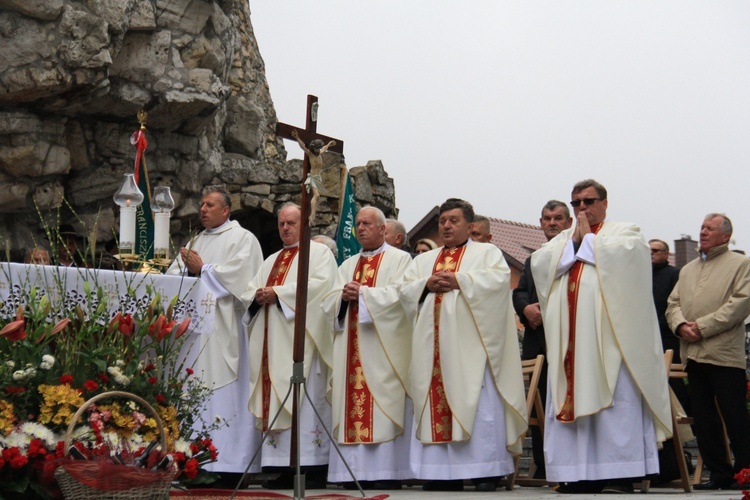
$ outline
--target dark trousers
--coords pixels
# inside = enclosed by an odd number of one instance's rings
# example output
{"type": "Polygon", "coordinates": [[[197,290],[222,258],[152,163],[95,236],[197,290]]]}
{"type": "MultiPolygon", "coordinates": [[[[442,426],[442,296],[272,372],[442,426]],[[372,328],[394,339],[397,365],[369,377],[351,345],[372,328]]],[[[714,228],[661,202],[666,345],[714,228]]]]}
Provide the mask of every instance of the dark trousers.
{"type": "Polygon", "coordinates": [[[746,392],[746,384],[745,369],[720,366],[689,360],[687,364],[688,385],[695,423],[694,427],[700,453],[706,466],[711,470],[711,479],[732,480],[735,473],[750,466],[750,420],[745,402],[746,392]],[[730,444],[735,460],[734,468],[727,460],[720,417],[717,408],[717,404],[725,423],[730,444]]]}

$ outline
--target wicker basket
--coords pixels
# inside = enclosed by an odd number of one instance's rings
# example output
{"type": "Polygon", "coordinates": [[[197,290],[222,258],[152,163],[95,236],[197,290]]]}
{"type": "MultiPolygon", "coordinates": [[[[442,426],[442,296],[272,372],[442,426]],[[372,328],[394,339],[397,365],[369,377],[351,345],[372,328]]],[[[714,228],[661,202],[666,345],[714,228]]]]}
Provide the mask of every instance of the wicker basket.
{"type": "MultiPolygon", "coordinates": [[[[55,478],[60,486],[65,499],[86,500],[114,499],[121,500],[144,499],[168,499],[171,484],[178,471],[175,465],[166,470],[151,471],[141,467],[128,466],[98,461],[78,460],[68,459],[55,472],[55,478]],[[96,488],[81,480],[96,481],[96,488]]],[[[73,417],[66,432],[64,442],[66,457],[72,442],[72,434],[76,424],[88,407],[102,399],[111,398],[123,398],[135,401],[149,412],[157,423],[162,451],[167,451],[167,440],[161,419],[154,408],[139,396],[124,391],[111,391],[94,396],[83,404],[73,417]]]]}

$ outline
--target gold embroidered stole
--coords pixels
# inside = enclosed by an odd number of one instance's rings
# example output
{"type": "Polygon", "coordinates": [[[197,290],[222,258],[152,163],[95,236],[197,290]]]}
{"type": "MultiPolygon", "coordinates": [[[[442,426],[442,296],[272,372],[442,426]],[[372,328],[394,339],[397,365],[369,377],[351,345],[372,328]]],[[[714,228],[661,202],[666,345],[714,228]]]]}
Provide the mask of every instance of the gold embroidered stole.
{"type": "MultiPolygon", "coordinates": [[[[359,300],[348,302],[348,319],[347,368],[344,425],[344,443],[348,444],[363,443],[373,443],[373,398],[368,386],[362,366],[359,345],[359,300]]],[[[354,272],[353,280],[364,286],[375,286],[378,271],[384,251],[374,256],[367,257],[361,256],[354,272]]]]}
{"type": "MultiPolygon", "coordinates": [[[[566,379],[566,392],[564,401],[560,412],[556,415],[556,419],[563,422],[572,422],[575,420],[574,405],[574,390],[575,356],[576,320],[577,305],[580,281],[584,267],[584,262],[577,259],[568,272],[568,286],[567,290],[569,334],[568,344],[563,363],[563,367],[566,379]]],[[[602,224],[591,226],[592,233],[596,234],[600,228],[602,224]]]]}
{"type": "MultiPolygon", "coordinates": [[[[440,316],[443,293],[435,293],[434,308],[434,341],[432,378],[429,393],[429,401],[431,421],[432,441],[436,443],[452,441],[452,412],[445,395],[440,358],[439,339],[439,332],[440,316]]],[[[457,272],[467,245],[462,246],[450,249],[444,247],[436,260],[432,274],[444,271],[457,272]]]]}
{"type": "MultiPolygon", "coordinates": [[[[269,305],[264,305],[265,323],[263,344],[261,370],[262,390],[262,429],[264,433],[268,430],[270,406],[271,386],[268,351],[268,333],[269,305]]],[[[266,287],[282,285],[285,281],[292,262],[298,251],[299,246],[282,250],[277,257],[266,283],[266,287]]]]}

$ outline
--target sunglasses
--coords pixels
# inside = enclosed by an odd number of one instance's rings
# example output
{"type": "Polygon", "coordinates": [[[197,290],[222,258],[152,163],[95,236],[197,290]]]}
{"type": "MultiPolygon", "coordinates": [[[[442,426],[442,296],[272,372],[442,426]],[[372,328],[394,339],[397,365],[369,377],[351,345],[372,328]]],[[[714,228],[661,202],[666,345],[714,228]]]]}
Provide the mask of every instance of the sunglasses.
{"type": "Polygon", "coordinates": [[[571,206],[575,208],[579,207],[582,202],[587,206],[591,206],[592,205],[597,201],[601,201],[601,199],[599,198],[583,198],[585,199],[574,200],[570,202],[571,206]]]}

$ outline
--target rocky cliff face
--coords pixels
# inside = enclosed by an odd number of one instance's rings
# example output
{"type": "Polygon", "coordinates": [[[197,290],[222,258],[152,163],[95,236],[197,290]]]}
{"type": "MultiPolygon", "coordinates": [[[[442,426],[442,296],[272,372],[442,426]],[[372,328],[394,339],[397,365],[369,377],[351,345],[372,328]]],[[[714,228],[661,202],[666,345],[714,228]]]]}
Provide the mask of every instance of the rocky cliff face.
{"type": "MultiPolygon", "coordinates": [[[[98,243],[112,239],[116,231],[117,208],[111,199],[126,172],[132,172],[135,150],[128,140],[138,126],[136,115],[140,109],[148,110],[146,159],[151,186],[170,185],[176,204],[171,227],[176,244],[180,245],[195,226],[201,188],[210,184],[226,184],[233,196],[233,216],[262,240],[276,240],[274,210],[279,203],[300,198],[301,161],[287,161],[283,143],[274,134],[277,120],[252,27],[247,0],[0,0],[0,245],[16,254],[31,246],[44,243],[42,218],[47,224],[72,223],[81,234],[93,234],[98,243]]],[[[351,169],[358,202],[380,206],[389,217],[396,212],[394,187],[379,161],[351,169]]],[[[324,180],[329,197],[322,197],[313,233],[333,233],[338,206],[340,158],[326,153],[324,180]]]]}

